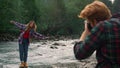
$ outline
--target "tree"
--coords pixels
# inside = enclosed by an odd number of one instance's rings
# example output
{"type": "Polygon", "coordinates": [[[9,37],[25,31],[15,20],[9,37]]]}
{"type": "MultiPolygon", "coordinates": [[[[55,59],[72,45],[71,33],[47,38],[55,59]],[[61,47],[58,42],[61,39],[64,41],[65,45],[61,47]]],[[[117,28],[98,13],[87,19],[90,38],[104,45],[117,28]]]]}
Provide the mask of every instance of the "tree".
{"type": "Polygon", "coordinates": [[[64,0],[66,9],[66,24],[64,24],[68,26],[66,27],[70,30],[68,30],[70,35],[71,33],[72,35],[75,34],[81,34],[83,30],[84,26],[83,20],[78,18],[79,13],[80,15],[81,9],[82,11],[84,7],[88,4],[92,2],[92,0],[73,0],[75,1],[71,0],[64,0]]]}
{"type": "Polygon", "coordinates": [[[112,8],[113,10],[113,5],[111,1],[109,0],[102,0],[100,1],[104,2],[111,11],[112,13],[113,11],[112,8]]]}
{"type": "Polygon", "coordinates": [[[24,12],[25,11],[24,15],[25,17],[24,18],[26,22],[29,22],[31,20],[35,20],[36,22],[39,18],[39,11],[36,7],[35,0],[29,0],[31,1],[26,0],[22,0],[24,5],[24,10],[25,8],[24,12]]]}
{"type": "Polygon", "coordinates": [[[59,32],[59,28],[60,30],[64,24],[65,19],[64,21],[65,17],[65,12],[64,1],[62,0],[34,0],[36,1],[36,5],[39,10],[40,18],[40,24],[41,30],[45,32],[46,33],[54,34],[54,35],[59,32]]]}
{"type": "Polygon", "coordinates": [[[120,4],[120,0],[115,0],[113,4],[113,13],[115,13],[120,12],[120,6],[119,2],[120,4]]]}
{"type": "MultiPolygon", "coordinates": [[[[13,0],[13,1],[10,1],[10,0],[1,0],[0,3],[1,4],[0,9],[1,9],[0,14],[1,16],[0,16],[0,21],[1,22],[0,25],[1,25],[1,28],[2,30],[0,30],[1,32],[5,32],[6,31],[9,32],[10,30],[13,30],[13,28],[11,27],[11,25],[9,24],[10,20],[17,20],[17,21],[21,19],[23,13],[21,11],[23,10],[21,6],[22,4],[21,0],[13,0]]],[[[14,30],[15,30],[15,29],[14,30]]]]}
{"type": "MultiPolygon", "coordinates": [[[[81,34],[81,31],[82,33],[84,27],[83,20],[78,18],[78,16],[81,11],[85,6],[93,1],[94,0],[29,0],[31,1],[25,0],[11,0],[13,1],[7,0],[0,0],[0,5],[1,3],[0,10],[1,8],[0,15],[0,29],[3,29],[1,31],[7,32],[10,31],[14,31],[19,32],[10,24],[7,23],[11,20],[19,21],[18,22],[27,24],[30,20],[35,20],[35,21],[37,25],[38,26],[37,31],[42,33],[45,34],[57,35],[56,34],[62,35],[66,35],[81,34]]],[[[106,2],[107,4],[107,1],[105,0],[106,2]]]]}
{"type": "MultiPolygon", "coordinates": [[[[52,29],[50,31],[50,32],[58,34],[67,34],[67,31],[65,30],[66,28],[65,29],[66,26],[65,25],[66,21],[65,23],[66,16],[66,12],[65,8],[66,10],[65,5],[63,0],[53,0],[54,6],[54,10],[52,12],[54,24],[53,22],[52,25],[52,29]]],[[[51,28],[51,27],[48,27],[50,28],[51,28]]]]}

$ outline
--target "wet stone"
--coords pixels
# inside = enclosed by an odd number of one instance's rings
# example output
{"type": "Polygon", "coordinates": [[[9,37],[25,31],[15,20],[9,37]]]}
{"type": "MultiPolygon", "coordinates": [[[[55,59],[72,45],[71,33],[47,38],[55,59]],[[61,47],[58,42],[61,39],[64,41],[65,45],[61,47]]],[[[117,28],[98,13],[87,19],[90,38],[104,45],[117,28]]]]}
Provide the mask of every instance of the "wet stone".
{"type": "Polygon", "coordinates": [[[64,44],[62,45],[60,46],[68,46],[64,44]]]}
{"type": "Polygon", "coordinates": [[[58,49],[58,47],[54,46],[50,46],[51,49],[58,49]]]}
{"type": "Polygon", "coordinates": [[[57,42],[53,43],[52,45],[57,46],[67,46],[65,44],[61,43],[55,43],[57,42]]]}
{"type": "Polygon", "coordinates": [[[42,56],[44,55],[38,53],[37,55],[42,56]]]}
{"type": "Polygon", "coordinates": [[[37,47],[40,47],[40,45],[37,45],[37,47]]]}
{"type": "Polygon", "coordinates": [[[53,43],[55,44],[51,44],[54,45],[61,45],[58,43],[53,43]]]}

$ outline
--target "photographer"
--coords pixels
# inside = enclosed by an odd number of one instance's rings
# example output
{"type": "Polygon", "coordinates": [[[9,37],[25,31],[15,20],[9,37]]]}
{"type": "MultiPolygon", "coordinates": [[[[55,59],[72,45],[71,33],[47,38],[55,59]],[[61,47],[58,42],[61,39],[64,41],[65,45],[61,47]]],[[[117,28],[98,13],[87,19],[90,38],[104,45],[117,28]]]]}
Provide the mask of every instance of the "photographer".
{"type": "Polygon", "coordinates": [[[87,5],[81,12],[79,16],[81,18],[86,19],[85,26],[84,30],[80,38],[79,42],[76,43],[74,47],[74,52],[76,59],[81,60],[87,58],[92,55],[95,50],[96,52],[96,57],[98,64],[97,62],[96,68],[120,68],[120,15],[119,13],[115,15],[112,16],[110,11],[107,6],[103,3],[99,1],[95,1],[92,3],[87,5]]]}

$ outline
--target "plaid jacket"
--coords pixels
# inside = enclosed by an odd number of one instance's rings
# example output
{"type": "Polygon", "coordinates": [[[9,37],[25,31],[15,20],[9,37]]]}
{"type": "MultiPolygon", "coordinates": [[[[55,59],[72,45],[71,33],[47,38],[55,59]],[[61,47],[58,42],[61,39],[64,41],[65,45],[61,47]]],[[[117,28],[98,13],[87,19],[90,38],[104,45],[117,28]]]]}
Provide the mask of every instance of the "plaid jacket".
{"type": "MultiPolygon", "coordinates": [[[[19,22],[14,22],[14,23],[22,32],[21,31],[20,35],[18,39],[20,45],[21,43],[22,45],[23,35],[25,32],[26,27],[25,24],[17,23],[19,22]]],[[[44,37],[43,35],[36,32],[32,29],[31,31],[30,29],[30,37],[32,37],[32,36],[38,39],[45,39],[45,35],[44,37]]]]}
{"type": "Polygon", "coordinates": [[[74,52],[76,59],[81,60],[87,58],[92,55],[95,50],[96,52],[96,58],[98,62],[97,66],[95,67],[98,68],[120,68],[120,13],[117,14],[112,16],[114,17],[111,18],[111,19],[99,22],[91,31],[91,34],[87,36],[85,40],[83,41],[81,41],[75,44],[74,48],[74,52]]]}

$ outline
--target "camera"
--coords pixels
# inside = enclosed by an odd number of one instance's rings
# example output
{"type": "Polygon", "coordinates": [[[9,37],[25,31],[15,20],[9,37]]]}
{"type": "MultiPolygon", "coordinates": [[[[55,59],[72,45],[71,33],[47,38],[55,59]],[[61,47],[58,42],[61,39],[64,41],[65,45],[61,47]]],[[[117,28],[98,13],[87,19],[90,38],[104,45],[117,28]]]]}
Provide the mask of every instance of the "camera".
{"type": "Polygon", "coordinates": [[[87,27],[89,30],[90,32],[92,29],[92,27],[90,23],[89,24],[87,20],[85,20],[85,23],[87,23],[87,27]]]}

